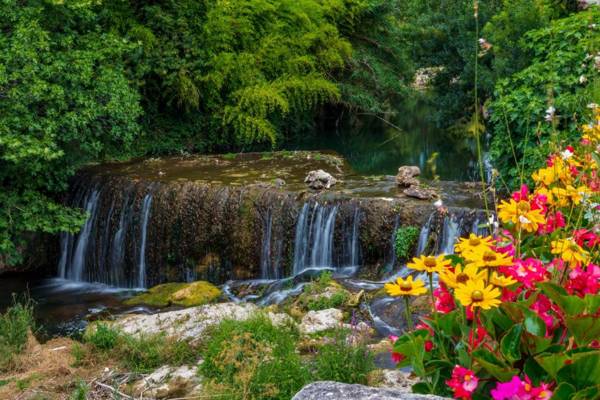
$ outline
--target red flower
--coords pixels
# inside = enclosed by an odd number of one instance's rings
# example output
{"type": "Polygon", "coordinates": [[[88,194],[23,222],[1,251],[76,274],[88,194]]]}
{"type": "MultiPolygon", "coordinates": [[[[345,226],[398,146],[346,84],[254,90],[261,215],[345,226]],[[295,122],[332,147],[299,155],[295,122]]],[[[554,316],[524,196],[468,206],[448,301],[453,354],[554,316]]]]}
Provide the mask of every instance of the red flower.
{"type": "Polygon", "coordinates": [[[569,274],[569,279],[566,285],[566,289],[569,294],[575,294],[583,298],[587,294],[598,294],[600,287],[600,267],[594,264],[589,264],[585,271],[579,267],[572,269],[569,274]]]}
{"type": "Polygon", "coordinates": [[[600,237],[593,232],[589,230],[585,229],[578,229],[573,232],[573,238],[576,243],[580,246],[584,246],[584,242],[589,249],[593,247],[600,243],[600,237]]]}
{"type": "Polygon", "coordinates": [[[454,370],[453,368],[451,379],[446,380],[446,384],[453,390],[455,399],[470,399],[478,384],[478,379],[474,372],[459,365],[455,365],[454,370]]]}

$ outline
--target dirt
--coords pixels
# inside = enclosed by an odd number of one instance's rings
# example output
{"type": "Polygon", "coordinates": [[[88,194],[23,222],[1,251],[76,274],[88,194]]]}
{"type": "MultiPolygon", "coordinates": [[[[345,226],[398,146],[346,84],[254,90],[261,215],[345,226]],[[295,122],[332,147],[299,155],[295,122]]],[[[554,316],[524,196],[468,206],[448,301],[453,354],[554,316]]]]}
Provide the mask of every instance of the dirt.
{"type": "MultiPolygon", "coordinates": [[[[34,336],[30,335],[25,350],[16,358],[13,368],[8,372],[0,374],[0,399],[15,400],[70,399],[80,382],[84,382],[88,385],[103,374],[106,368],[112,369],[111,362],[101,365],[88,362],[80,366],[75,366],[75,359],[72,353],[72,349],[78,342],[67,338],[53,339],[43,344],[39,343],[34,336]]],[[[113,398],[103,389],[95,390],[95,385],[91,384],[87,399],[108,399],[113,398]]]]}

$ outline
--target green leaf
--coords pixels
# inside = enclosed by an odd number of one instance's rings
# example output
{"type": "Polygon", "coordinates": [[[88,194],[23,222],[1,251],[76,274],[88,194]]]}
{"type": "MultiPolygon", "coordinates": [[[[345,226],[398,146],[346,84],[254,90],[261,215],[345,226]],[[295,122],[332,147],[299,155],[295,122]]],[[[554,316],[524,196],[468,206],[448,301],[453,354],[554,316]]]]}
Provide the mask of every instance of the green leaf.
{"type": "Polygon", "coordinates": [[[568,329],[570,334],[574,336],[576,343],[580,346],[585,346],[594,340],[598,339],[600,336],[600,318],[590,315],[585,316],[567,316],[565,319],[565,324],[568,329]]]}
{"type": "Polygon", "coordinates": [[[534,335],[541,336],[541,337],[545,336],[546,330],[546,325],[544,322],[535,312],[528,309],[523,309],[524,317],[525,317],[524,322],[525,330],[530,333],[534,335]]]}
{"type": "Polygon", "coordinates": [[[500,349],[502,354],[505,358],[511,362],[515,362],[521,358],[521,351],[520,349],[521,337],[523,330],[523,326],[520,324],[514,325],[502,339],[500,345],[500,349]]]}
{"type": "Polygon", "coordinates": [[[555,400],[571,400],[576,390],[574,386],[566,382],[562,382],[564,383],[559,384],[553,392],[552,399],[555,400]]]}
{"type": "Polygon", "coordinates": [[[472,353],[474,359],[489,373],[496,378],[502,381],[507,381],[511,379],[514,375],[518,374],[519,371],[509,366],[494,355],[486,349],[478,349],[472,353]]]}
{"type": "Polygon", "coordinates": [[[572,384],[579,390],[592,386],[600,385],[600,352],[596,351],[581,354],[574,358],[573,362],[562,367],[557,374],[557,380],[560,382],[567,382],[572,384]]]}
{"type": "Polygon", "coordinates": [[[563,353],[559,354],[542,355],[534,357],[538,364],[554,379],[556,379],[557,374],[560,369],[565,366],[565,362],[571,358],[563,353]]]}

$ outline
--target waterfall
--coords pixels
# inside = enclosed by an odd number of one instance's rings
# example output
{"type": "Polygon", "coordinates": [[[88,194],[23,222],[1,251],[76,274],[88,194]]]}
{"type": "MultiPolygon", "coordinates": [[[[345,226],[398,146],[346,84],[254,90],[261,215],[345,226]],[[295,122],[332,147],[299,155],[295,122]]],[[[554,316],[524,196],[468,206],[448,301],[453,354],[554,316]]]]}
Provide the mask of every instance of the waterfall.
{"type": "Polygon", "coordinates": [[[307,268],[333,268],[333,249],[335,222],[338,209],[338,205],[323,205],[316,202],[312,203],[305,203],[298,217],[296,228],[296,234],[294,244],[294,254],[293,271],[295,275],[307,268]]]}
{"type": "Polygon", "coordinates": [[[358,205],[355,208],[353,219],[351,236],[350,237],[350,260],[349,265],[353,267],[358,266],[360,262],[359,257],[360,248],[358,243],[359,239],[359,232],[360,220],[359,209],[358,205]]]}
{"type": "Polygon", "coordinates": [[[100,191],[94,187],[86,197],[84,211],[88,216],[77,238],[74,249],[73,254],[69,255],[67,251],[72,248],[73,235],[69,234],[63,236],[67,243],[63,243],[62,248],[64,252],[61,256],[60,267],[61,278],[79,281],[83,280],[86,269],[86,265],[88,250],[90,246],[90,242],[93,241],[92,230],[97,212],[97,208],[100,191]]]}
{"type": "Polygon", "coordinates": [[[454,246],[456,242],[460,236],[460,226],[459,222],[453,214],[444,218],[442,238],[440,249],[440,254],[454,254],[454,246]]]}
{"type": "Polygon", "coordinates": [[[260,262],[261,270],[261,279],[275,279],[279,278],[278,270],[279,266],[277,262],[278,258],[273,263],[272,254],[272,233],[273,219],[272,210],[268,209],[266,217],[263,222],[262,238],[260,262]]]}
{"type": "Polygon", "coordinates": [[[419,255],[423,254],[425,252],[428,242],[432,223],[435,213],[432,213],[429,217],[426,223],[422,226],[419,237],[416,254],[419,255]]]}
{"type": "Polygon", "coordinates": [[[107,283],[118,286],[127,285],[127,283],[122,272],[124,268],[125,244],[125,240],[127,229],[129,225],[130,219],[129,193],[126,193],[121,209],[117,231],[113,237],[111,243],[109,261],[110,259],[110,270],[109,279],[107,283]]]}
{"type": "Polygon", "coordinates": [[[147,229],[150,212],[152,201],[152,194],[148,192],[145,196],[143,200],[141,233],[140,244],[139,263],[138,270],[138,275],[137,286],[141,288],[145,288],[146,282],[146,251],[147,229]]]}

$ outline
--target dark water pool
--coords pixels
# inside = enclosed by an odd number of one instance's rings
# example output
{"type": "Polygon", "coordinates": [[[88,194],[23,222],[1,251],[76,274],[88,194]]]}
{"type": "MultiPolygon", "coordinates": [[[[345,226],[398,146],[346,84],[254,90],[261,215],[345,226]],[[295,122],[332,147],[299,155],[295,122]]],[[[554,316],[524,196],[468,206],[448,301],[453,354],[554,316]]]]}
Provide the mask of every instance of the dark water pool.
{"type": "Polygon", "coordinates": [[[38,334],[42,339],[57,336],[78,336],[90,321],[100,316],[104,317],[113,314],[121,314],[134,311],[139,312],[152,312],[148,309],[123,305],[123,300],[134,295],[136,291],[114,288],[99,284],[68,281],[56,278],[48,279],[41,279],[26,275],[14,275],[0,278],[0,312],[11,306],[15,300],[23,300],[29,297],[33,302],[38,334]]]}

